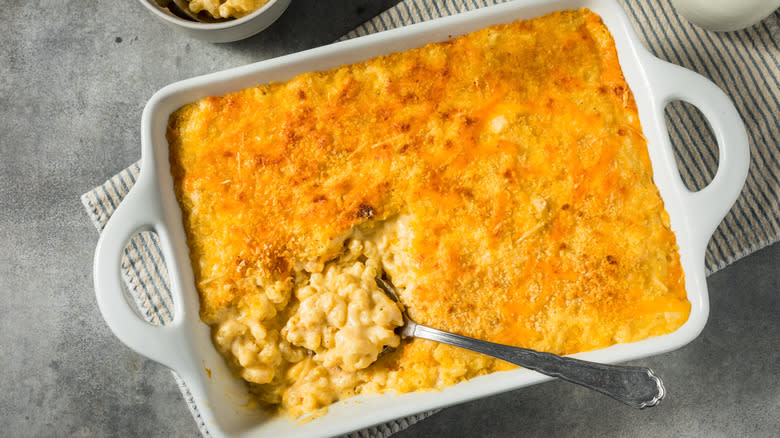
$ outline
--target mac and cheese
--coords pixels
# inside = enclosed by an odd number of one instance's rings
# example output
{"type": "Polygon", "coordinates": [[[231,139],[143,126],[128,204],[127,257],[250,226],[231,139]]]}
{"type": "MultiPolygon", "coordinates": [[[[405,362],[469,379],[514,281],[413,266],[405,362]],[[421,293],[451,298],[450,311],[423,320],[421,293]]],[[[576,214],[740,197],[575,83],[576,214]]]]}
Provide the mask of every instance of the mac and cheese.
{"type": "Polygon", "coordinates": [[[270,0],[188,0],[190,10],[196,14],[202,11],[206,11],[210,15],[215,18],[240,18],[264,6],[270,0]]]}
{"type": "Polygon", "coordinates": [[[437,389],[511,366],[492,358],[419,339],[399,339],[392,330],[402,323],[400,311],[377,288],[372,279],[383,274],[395,285],[411,318],[418,323],[481,339],[561,354],[580,352],[673,332],[686,321],[690,312],[674,234],[656,186],[634,99],[622,75],[611,35],[598,16],[586,10],[558,12],[534,19],[494,26],[444,42],[325,71],[303,74],[283,83],[271,83],[187,104],[171,115],[168,132],[172,176],[181,208],[201,304],[201,319],[212,326],[215,345],[264,406],[298,417],[357,394],[437,389]]]}

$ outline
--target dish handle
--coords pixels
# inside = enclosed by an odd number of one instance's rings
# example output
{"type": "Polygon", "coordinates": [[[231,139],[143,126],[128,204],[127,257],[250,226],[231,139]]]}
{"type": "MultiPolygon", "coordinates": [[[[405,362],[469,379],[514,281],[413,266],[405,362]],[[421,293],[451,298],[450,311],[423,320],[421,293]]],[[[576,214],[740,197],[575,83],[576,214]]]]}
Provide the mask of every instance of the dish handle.
{"type": "MultiPolygon", "coordinates": [[[[744,124],[732,101],[717,85],[698,73],[670,63],[654,59],[647,72],[656,96],[660,123],[665,120],[664,112],[666,105],[673,101],[678,100],[689,102],[698,108],[708,120],[716,138],[719,154],[718,169],[710,184],[698,191],[692,192],[684,185],[678,171],[674,179],[679,186],[683,201],[683,206],[691,222],[690,229],[696,242],[702,242],[705,248],[711,236],[737,199],[745,183],[749,167],[750,155],[748,139],[744,124]]],[[[666,143],[671,152],[669,156],[674,157],[665,124],[661,126],[666,134],[666,143]]]]}
{"type": "MultiPolygon", "coordinates": [[[[121,257],[128,242],[137,233],[144,231],[156,231],[162,225],[155,219],[163,217],[160,200],[155,196],[148,196],[155,193],[152,181],[147,181],[142,174],[135,185],[123,200],[112,215],[101,234],[96,249],[94,261],[94,283],[97,302],[104,319],[112,331],[122,342],[135,351],[170,368],[177,368],[174,360],[182,355],[176,353],[181,349],[180,322],[180,312],[174,312],[174,321],[164,326],[156,326],[146,322],[132,308],[125,296],[121,274],[121,257]]],[[[165,233],[157,233],[162,240],[165,233]]]]}

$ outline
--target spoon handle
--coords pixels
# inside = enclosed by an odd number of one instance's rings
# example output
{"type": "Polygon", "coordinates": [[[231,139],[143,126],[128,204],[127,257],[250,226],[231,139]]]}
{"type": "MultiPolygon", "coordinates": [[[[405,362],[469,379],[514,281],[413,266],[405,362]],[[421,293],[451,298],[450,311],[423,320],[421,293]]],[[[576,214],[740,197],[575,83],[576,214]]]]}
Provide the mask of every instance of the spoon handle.
{"type": "Polygon", "coordinates": [[[645,367],[614,365],[590,362],[538,351],[488,342],[451,333],[409,322],[404,334],[427,339],[448,344],[484,354],[554,377],[592,389],[609,396],[629,406],[640,409],[657,405],[665,394],[663,382],[651,369],[645,367]]]}

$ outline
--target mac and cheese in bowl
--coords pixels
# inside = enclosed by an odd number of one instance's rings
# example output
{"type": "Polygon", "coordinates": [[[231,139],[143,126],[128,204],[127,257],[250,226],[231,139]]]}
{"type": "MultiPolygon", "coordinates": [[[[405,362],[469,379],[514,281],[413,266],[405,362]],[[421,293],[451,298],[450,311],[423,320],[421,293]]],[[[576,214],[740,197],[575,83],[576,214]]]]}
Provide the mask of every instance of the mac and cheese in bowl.
{"type": "Polygon", "coordinates": [[[270,0],[188,0],[189,9],[196,14],[202,11],[206,12],[216,19],[225,18],[239,18],[249,14],[259,9],[266,4],[270,0]]]}

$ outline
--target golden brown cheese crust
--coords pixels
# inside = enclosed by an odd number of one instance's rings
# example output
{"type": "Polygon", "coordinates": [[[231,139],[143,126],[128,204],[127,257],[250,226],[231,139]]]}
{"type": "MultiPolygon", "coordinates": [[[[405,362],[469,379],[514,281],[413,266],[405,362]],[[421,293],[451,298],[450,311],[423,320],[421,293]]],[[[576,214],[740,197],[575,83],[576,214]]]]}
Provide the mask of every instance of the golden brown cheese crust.
{"type": "MultiPolygon", "coordinates": [[[[341,250],[339,238],[350,230],[403,213],[412,215],[414,238],[408,252],[416,285],[402,296],[416,322],[483,339],[563,354],[589,350],[672,332],[687,320],[689,309],[676,244],[663,204],[652,178],[652,171],[633,96],[623,77],[611,35],[596,14],[583,10],[558,12],[535,19],[494,26],[455,39],[322,72],[302,74],[285,83],[272,83],[186,105],[171,116],[168,134],[172,170],[202,302],[201,316],[207,323],[248,295],[262,293],[263,288],[290,282],[296,267],[314,260],[325,262],[341,250]]],[[[403,343],[399,353],[382,365],[414,375],[412,370],[468,358],[473,369],[452,382],[501,367],[493,363],[448,349],[434,355],[432,344],[418,341],[403,343]]],[[[414,382],[405,390],[437,386],[436,382],[414,382]]]]}

